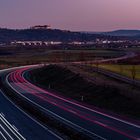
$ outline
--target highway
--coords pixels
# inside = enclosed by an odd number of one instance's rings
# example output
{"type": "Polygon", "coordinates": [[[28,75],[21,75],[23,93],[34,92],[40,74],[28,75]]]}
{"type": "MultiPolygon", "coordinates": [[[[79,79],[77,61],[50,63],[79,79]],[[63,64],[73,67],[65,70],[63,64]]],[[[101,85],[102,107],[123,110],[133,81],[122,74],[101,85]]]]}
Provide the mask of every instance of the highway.
{"type": "MultiPolygon", "coordinates": [[[[119,57],[115,58],[103,59],[98,60],[86,61],[87,65],[89,62],[89,64],[93,63],[97,64],[96,63],[100,64],[101,63],[112,62],[116,62],[122,60],[129,59],[127,58],[132,58],[136,56],[138,56],[133,52],[126,52],[124,56],[119,57]]],[[[71,62],[74,64],[83,64],[86,62],[82,61],[77,62],[79,61],[75,62],[71,62]]]]}
{"type": "Polygon", "coordinates": [[[76,101],[59,96],[56,94],[42,89],[34,85],[25,79],[24,75],[26,71],[32,68],[31,66],[22,68],[14,70],[7,75],[6,78],[6,84],[22,97],[26,99],[33,104],[37,105],[39,107],[43,110],[50,113],[50,114],[68,125],[70,125],[79,129],[92,136],[93,138],[105,140],[139,140],[140,138],[140,126],[131,122],[124,120],[115,116],[111,116],[101,111],[95,110],[94,108],[90,108],[76,101]]]}
{"type": "MultiPolygon", "coordinates": [[[[0,89],[0,140],[62,140],[62,138],[61,138],[55,134],[50,130],[47,128],[43,126],[38,122],[32,118],[22,110],[6,97],[4,93],[0,89]]],[[[0,73],[2,74],[5,70],[4,70],[0,73]]]]}

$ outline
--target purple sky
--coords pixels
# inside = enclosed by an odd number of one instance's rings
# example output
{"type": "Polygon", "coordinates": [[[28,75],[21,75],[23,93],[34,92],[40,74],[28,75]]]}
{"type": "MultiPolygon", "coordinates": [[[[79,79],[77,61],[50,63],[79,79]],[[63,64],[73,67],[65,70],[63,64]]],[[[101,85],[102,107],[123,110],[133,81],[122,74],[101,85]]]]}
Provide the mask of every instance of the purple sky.
{"type": "Polygon", "coordinates": [[[70,30],[79,31],[107,31],[117,29],[140,29],[140,0],[0,0],[0,27],[19,28],[25,28],[34,25],[41,24],[41,25],[45,24],[49,24],[54,28],[66,29],[70,30]]]}

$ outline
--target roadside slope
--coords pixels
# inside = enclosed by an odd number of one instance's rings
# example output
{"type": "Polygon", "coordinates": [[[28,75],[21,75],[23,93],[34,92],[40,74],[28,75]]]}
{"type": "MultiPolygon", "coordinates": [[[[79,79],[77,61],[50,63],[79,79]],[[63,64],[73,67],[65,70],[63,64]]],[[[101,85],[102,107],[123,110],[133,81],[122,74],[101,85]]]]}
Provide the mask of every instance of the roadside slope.
{"type": "Polygon", "coordinates": [[[53,90],[59,94],[61,94],[64,96],[72,98],[76,100],[81,101],[83,95],[83,102],[93,105],[97,107],[113,111],[118,113],[127,115],[139,118],[140,116],[139,112],[140,108],[140,104],[136,102],[135,101],[135,100],[128,97],[124,95],[120,94],[120,90],[113,86],[101,85],[96,85],[84,79],[80,74],[76,74],[66,68],[55,65],[49,65],[49,66],[34,70],[30,72],[30,77],[33,82],[44,88],[48,89],[53,90]]]}

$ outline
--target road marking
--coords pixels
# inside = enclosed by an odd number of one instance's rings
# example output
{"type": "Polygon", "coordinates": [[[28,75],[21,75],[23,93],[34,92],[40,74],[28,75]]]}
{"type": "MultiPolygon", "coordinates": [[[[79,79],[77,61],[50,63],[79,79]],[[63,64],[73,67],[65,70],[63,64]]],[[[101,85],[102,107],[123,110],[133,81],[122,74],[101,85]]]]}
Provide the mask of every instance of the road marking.
{"type": "MultiPolygon", "coordinates": [[[[17,135],[18,134],[24,140],[27,140],[16,130],[17,128],[13,127],[2,115],[3,120],[8,124],[9,126],[11,126],[9,127],[10,130],[12,131],[18,139],[21,139],[17,135]],[[10,127],[12,127],[10,128],[10,127]],[[11,128],[13,128],[11,129],[11,128]],[[14,129],[12,130],[12,129],[14,129]],[[15,130],[13,131],[13,130],[15,130]],[[14,132],[14,131],[16,131],[14,132]],[[15,133],[15,132],[17,132],[15,133]],[[17,133],[17,134],[16,134],[17,133]]],[[[0,114],[1,115],[1,114],[0,114]]]]}
{"type": "Polygon", "coordinates": [[[60,140],[63,140],[63,138],[62,138],[56,134],[52,131],[50,130],[45,126],[44,126],[33,118],[33,117],[30,116],[24,111],[20,108],[6,96],[0,88],[0,91],[5,98],[15,107],[25,115],[37,124],[47,131],[49,131],[49,132],[60,140]]]}
{"type": "Polygon", "coordinates": [[[16,129],[17,132],[19,130],[13,125],[12,125],[14,129],[16,129]]]}
{"type": "Polygon", "coordinates": [[[8,140],[6,138],[0,130],[0,135],[5,139],[3,140],[8,140]]]}
{"type": "Polygon", "coordinates": [[[11,140],[14,140],[11,136],[4,128],[0,123],[0,126],[2,129],[7,135],[11,140]]]}
{"type": "Polygon", "coordinates": [[[4,117],[6,116],[1,112],[0,114],[4,117]]]}
{"type": "Polygon", "coordinates": [[[1,118],[0,118],[1,120],[5,125],[18,139],[21,140],[21,138],[24,140],[27,140],[0,114],[1,118]],[[13,131],[13,130],[15,130],[13,131]],[[18,133],[16,134],[16,133],[18,133]],[[17,134],[19,134],[17,135],[17,134]],[[18,135],[20,135],[18,136],[18,135]],[[19,136],[21,136],[19,137],[19,136]],[[20,137],[22,137],[20,138],[20,137]],[[14,132],[15,131],[15,132],[14,132]]]}

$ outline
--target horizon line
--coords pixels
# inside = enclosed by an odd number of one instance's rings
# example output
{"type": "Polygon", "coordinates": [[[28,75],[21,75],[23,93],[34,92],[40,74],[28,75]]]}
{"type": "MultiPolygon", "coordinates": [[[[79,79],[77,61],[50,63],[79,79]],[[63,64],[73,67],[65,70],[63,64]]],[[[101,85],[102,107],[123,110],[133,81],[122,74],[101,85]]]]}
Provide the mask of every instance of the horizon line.
{"type": "MultiPolygon", "coordinates": [[[[88,31],[84,30],[86,31],[82,30],[74,30],[66,29],[56,28],[52,28],[50,29],[55,29],[68,31],[75,32],[85,32],[98,33],[108,32],[119,31],[123,30],[124,31],[128,30],[133,31],[140,31],[140,29],[124,28],[114,29],[110,30],[98,31],[93,31],[95,30],[91,31],[88,31]]],[[[14,27],[13,28],[9,27],[1,27],[0,25],[0,29],[4,29],[15,30],[21,30],[32,29],[30,28],[34,26],[27,27],[22,28],[16,27],[18,28],[14,27]]],[[[45,26],[43,25],[42,25],[40,26],[45,26]]],[[[37,25],[33,25],[35,26],[37,25]]]]}

